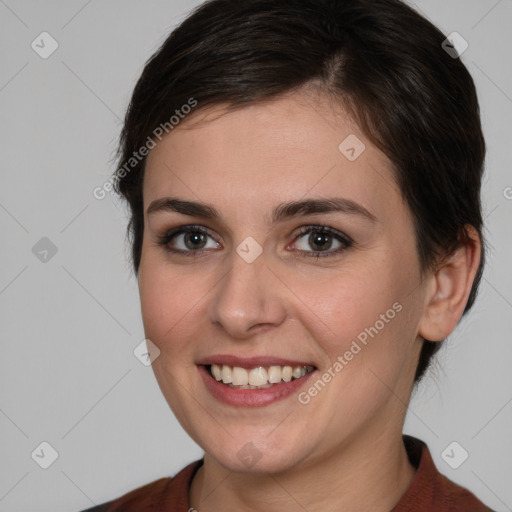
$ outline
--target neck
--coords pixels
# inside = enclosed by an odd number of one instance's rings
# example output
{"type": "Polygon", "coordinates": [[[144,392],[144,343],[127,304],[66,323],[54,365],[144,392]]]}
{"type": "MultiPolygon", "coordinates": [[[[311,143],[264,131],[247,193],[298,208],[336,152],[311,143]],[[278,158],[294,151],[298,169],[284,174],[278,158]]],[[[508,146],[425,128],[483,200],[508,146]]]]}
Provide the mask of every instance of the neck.
{"type": "Polygon", "coordinates": [[[203,465],[195,475],[190,490],[190,506],[200,512],[247,510],[255,512],[282,512],[293,507],[311,512],[337,510],[390,512],[412,483],[416,469],[410,464],[400,432],[391,437],[389,432],[378,435],[372,431],[363,436],[359,432],[356,439],[346,440],[342,445],[313,461],[302,463],[285,472],[259,474],[233,473],[206,453],[203,465]]]}

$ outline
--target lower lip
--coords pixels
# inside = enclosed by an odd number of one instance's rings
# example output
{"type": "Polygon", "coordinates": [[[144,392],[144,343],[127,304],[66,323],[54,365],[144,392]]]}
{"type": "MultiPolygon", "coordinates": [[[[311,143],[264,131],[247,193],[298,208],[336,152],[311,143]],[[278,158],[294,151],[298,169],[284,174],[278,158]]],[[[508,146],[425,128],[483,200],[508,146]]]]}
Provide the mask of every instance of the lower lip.
{"type": "Polygon", "coordinates": [[[285,398],[295,392],[308,381],[311,376],[317,371],[315,370],[298,379],[295,379],[287,383],[283,382],[264,389],[240,389],[232,388],[214,379],[206,367],[202,365],[198,365],[199,371],[207,388],[216,399],[228,405],[244,407],[259,407],[264,406],[285,398]]]}

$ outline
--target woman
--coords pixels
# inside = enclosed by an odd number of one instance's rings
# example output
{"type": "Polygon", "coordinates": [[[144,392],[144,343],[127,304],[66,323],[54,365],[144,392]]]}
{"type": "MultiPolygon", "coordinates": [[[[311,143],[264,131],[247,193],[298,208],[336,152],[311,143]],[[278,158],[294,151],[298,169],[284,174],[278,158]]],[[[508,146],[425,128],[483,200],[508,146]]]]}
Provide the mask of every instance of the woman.
{"type": "Polygon", "coordinates": [[[437,28],[399,0],[213,0],[202,5],[174,31],[147,64],[133,94],[121,137],[120,163],[113,186],[129,202],[133,267],[138,278],[143,322],[153,369],[163,394],[184,429],[205,451],[204,459],[192,463],[173,478],[163,478],[90,510],[101,511],[338,510],[387,512],[416,511],[489,511],[473,494],[438,473],[425,442],[402,434],[407,404],[436,350],[473,304],[484,265],[480,188],[485,150],[474,83],[453,46],[437,28]]]}

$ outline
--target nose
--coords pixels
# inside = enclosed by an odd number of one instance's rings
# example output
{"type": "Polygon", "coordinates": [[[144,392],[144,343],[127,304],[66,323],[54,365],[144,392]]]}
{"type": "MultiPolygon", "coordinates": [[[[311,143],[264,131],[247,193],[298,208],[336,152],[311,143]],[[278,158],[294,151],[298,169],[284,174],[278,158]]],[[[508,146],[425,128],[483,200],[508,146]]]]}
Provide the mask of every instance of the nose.
{"type": "Polygon", "coordinates": [[[231,339],[244,340],[262,331],[277,327],[283,323],[286,317],[285,287],[265,263],[264,253],[251,263],[247,262],[234,251],[229,260],[229,269],[223,269],[226,273],[215,288],[208,308],[208,312],[211,322],[222,328],[231,339]]]}

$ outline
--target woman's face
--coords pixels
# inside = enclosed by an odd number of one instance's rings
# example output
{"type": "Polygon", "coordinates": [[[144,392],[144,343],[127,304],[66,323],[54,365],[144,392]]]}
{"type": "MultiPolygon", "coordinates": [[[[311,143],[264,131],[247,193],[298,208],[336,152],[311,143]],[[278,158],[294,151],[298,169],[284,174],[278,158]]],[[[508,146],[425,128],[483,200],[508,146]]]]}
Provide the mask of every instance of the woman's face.
{"type": "Polygon", "coordinates": [[[426,288],[422,284],[411,215],[393,179],[390,162],[343,112],[318,94],[295,93],[269,103],[254,105],[220,116],[220,108],[190,115],[149,152],[143,186],[144,232],[139,278],[142,315],[146,336],[161,352],[153,363],[155,375],[166,400],[189,435],[220,464],[234,471],[283,471],[296,466],[312,464],[326,456],[400,435],[421,345],[417,330],[425,308],[426,288]],[[303,207],[285,207],[290,204],[326,200],[337,201],[337,209],[303,207]],[[267,383],[265,388],[243,389],[231,387],[248,379],[257,384],[267,383]],[[301,366],[313,371],[296,380],[284,366],[292,366],[292,375],[301,376],[301,366]],[[215,362],[221,374],[214,378],[209,367],[215,362]],[[177,228],[189,230],[166,238],[166,234],[177,228]],[[281,381],[268,386],[269,378],[281,381]],[[164,203],[166,198],[182,201],[164,203]]]}

